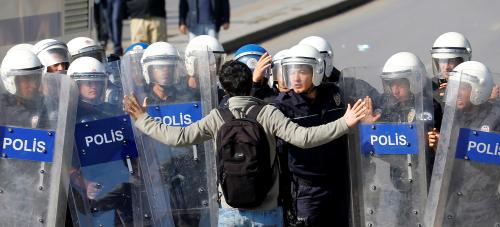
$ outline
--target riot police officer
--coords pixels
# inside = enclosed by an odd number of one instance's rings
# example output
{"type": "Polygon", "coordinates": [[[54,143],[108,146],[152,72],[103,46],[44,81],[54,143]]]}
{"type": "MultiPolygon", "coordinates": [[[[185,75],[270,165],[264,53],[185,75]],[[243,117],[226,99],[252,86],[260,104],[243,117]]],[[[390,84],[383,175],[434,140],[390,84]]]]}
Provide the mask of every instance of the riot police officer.
{"type": "MultiPolygon", "coordinates": [[[[352,176],[360,176],[360,185],[355,193],[362,193],[362,208],[352,210],[359,210],[365,225],[400,226],[421,223],[423,220],[421,216],[415,214],[421,212],[424,208],[422,201],[426,198],[427,174],[427,167],[430,167],[425,144],[425,128],[432,127],[433,111],[431,101],[430,81],[426,79],[425,68],[423,64],[417,56],[408,52],[400,52],[393,55],[386,61],[380,76],[383,93],[373,103],[369,97],[365,98],[369,112],[375,109],[375,113],[369,113],[367,118],[363,119],[364,123],[371,124],[374,131],[361,131],[358,139],[368,136],[376,135],[375,129],[379,127],[394,127],[387,130],[389,134],[397,133],[402,134],[400,128],[416,128],[415,133],[405,133],[406,138],[412,137],[417,138],[413,144],[417,155],[410,152],[391,152],[388,147],[373,147],[370,154],[366,154],[366,151],[355,151],[354,155],[359,155],[361,160],[354,169],[359,169],[359,175],[352,171],[352,176]]],[[[356,150],[356,141],[350,144],[356,150]]],[[[368,74],[366,79],[372,76],[368,74]]]]}
{"type": "Polygon", "coordinates": [[[467,38],[462,34],[455,32],[448,32],[439,36],[435,41],[431,50],[432,62],[432,67],[434,75],[433,80],[433,87],[436,93],[435,96],[440,102],[443,108],[442,99],[448,78],[448,74],[460,63],[471,60],[471,46],[467,38]]]}
{"type": "Polygon", "coordinates": [[[1,70],[1,78],[7,93],[1,94],[0,102],[2,102],[4,107],[0,111],[1,116],[9,116],[9,118],[2,118],[4,122],[0,122],[1,125],[15,125],[20,127],[35,128],[39,127],[46,115],[45,111],[42,112],[43,101],[40,89],[43,71],[44,67],[35,54],[28,50],[22,50],[16,49],[8,52],[2,61],[1,70]]]}
{"type": "MultiPolygon", "coordinates": [[[[339,226],[348,226],[349,199],[348,188],[347,148],[346,137],[342,137],[327,144],[314,148],[305,150],[278,140],[278,151],[281,155],[280,160],[287,160],[288,168],[290,173],[291,185],[282,185],[281,188],[291,188],[291,202],[287,202],[286,196],[283,198],[289,226],[330,226],[334,223],[339,226]]],[[[320,52],[308,45],[299,44],[289,49],[286,56],[282,59],[283,76],[286,86],[290,91],[279,94],[275,101],[275,105],[288,117],[294,122],[305,127],[315,126],[334,121],[341,117],[345,107],[339,88],[334,84],[321,84],[324,76],[324,64],[320,52]]],[[[281,176],[286,179],[286,173],[281,176]]]]}
{"type": "Polygon", "coordinates": [[[494,85],[494,75],[498,80],[498,75],[492,73],[484,64],[474,61],[466,61],[455,67],[449,74],[445,97],[446,109],[441,130],[442,139],[438,147],[436,161],[426,209],[427,226],[493,226],[499,223],[498,209],[500,208],[498,201],[498,186],[500,173],[495,149],[491,149],[498,140],[498,133],[500,129],[500,121],[498,103],[493,103],[488,101],[494,85]],[[479,148],[478,143],[485,148],[479,148]]]}
{"type": "MultiPolygon", "coordinates": [[[[416,100],[426,90],[425,86],[427,81],[425,75],[425,67],[418,57],[412,53],[406,52],[400,52],[391,56],[385,63],[381,77],[384,88],[384,92],[375,103],[378,103],[378,110],[375,110],[381,118],[380,121],[391,122],[412,122],[417,117],[414,108],[418,101],[426,104],[425,101],[429,101],[429,95],[422,97],[427,100],[416,100]]],[[[432,120],[432,110],[429,105],[426,105],[422,116],[429,120],[432,120]]],[[[375,119],[371,119],[371,121],[379,120],[378,117],[375,119]]]]}
{"type": "MultiPolygon", "coordinates": [[[[168,188],[168,193],[170,205],[172,209],[172,214],[175,226],[196,226],[206,220],[201,219],[205,215],[199,207],[204,207],[203,202],[206,192],[201,185],[206,185],[206,174],[204,171],[205,160],[204,147],[197,145],[186,147],[167,147],[154,140],[152,150],[156,158],[158,158],[161,167],[158,171],[161,176],[161,183],[168,188]]],[[[146,95],[150,104],[159,109],[176,109],[176,103],[180,105],[191,102],[198,102],[200,99],[200,89],[199,84],[188,84],[191,76],[187,73],[199,74],[198,69],[194,66],[186,71],[185,64],[174,45],[164,42],[158,42],[152,44],[145,50],[141,60],[144,78],[149,87],[148,91],[146,95]]],[[[190,51],[187,57],[196,57],[190,54],[196,54],[190,51]]],[[[167,117],[164,113],[159,113],[161,118],[167,117]]]]}
{"type": "MultiPolygon", "coordinates": [[[[72,182],[73,207],[76,207],[72,214],[74,220],[80,220],[79,225],[91,225],[83,220],[89,219],[96,225],[101,222],[98,217],[107,211],[113,210],[115,216],[113,221],[115,226],[130,226],[133,222],[132,197],[131,192],[133,185],[127,181],[116,184],[113,189],[107,188],[108,192],[104,195],[101,195],[103,190],[101,185],[112,184],[108,182],[100,182],[99,179],[109,180],[109,175],[120,180],[122,176],[128,180],[128,176],[129,168],[135,168],[131,166],[129,167],[122,163],[111,164],[111,162],[106,163],[106,165],[97,166],[89,165],[84,166],[82,161],[79,157],[78,151],[76,151],[73,158],[74,165],[71,171],[72,175],[71,184],[72,182]],[[108,168],[112,168],[113,172],[105,172],[108,168]],[[121,168],[114,168],[117,166],[121,168]]],[[[79,99],[77,109],[77,123],[90,123],[94,121],[110,118],[122,114],[121,109],[116,106],[109,103],[105,102],[105,98],[108,80],[108,76],[104,64],[94,58],[85,56],[79,58],[72,62],[68,70],[68,75],[75,80],[78,86],[79,94],[79,99]]]]}
{"type": "MultiPolygon", "coordinates": [[[[48,203],[50,201],[63,206],[58,194],[53,192],[59,190],[59,183],[55,184],[63,174],[54,168],[64,162],[63,147],[46,147],[40,153],[25,143],[25,148],[15,149],[13,153],[9,153],[7,143],[2,139],[4,143],[0,160],[0,187],[2,191],[0,201],[2,212],[0,216],[2,224],[15,226],[20,225],[30,226],[45,222],[51,225],[61,224],[62,217],[64,217],[64,212],[55,212],[49,208],[48,203]]],[[[49,122],[47,113],[59,110],[68,112],[67,103],[59,102],[60,93],[54,91],[55,96],[44,96],[40,91],[44,66],[31,50],[29,45],[22,45],[26,47],[15,47],[10,49],[1,63],[1,81],[5,88],[0,95],[0,126],[9,127],[10,136],[3,134],[4,138],[21,139],[25,141],[42,140],[44,144],[53,143],[50,139],[42,139],[37,132],[41,132],[45,135],[55,135],[57,139],[66,137],[64,127],[56,127],[56,122],[49,122]],[[46,105],[47,100],[53,101],[59,108],[54,109],[46,105]]],[[[73,126],[74,122],[67,123],[64,119],[58,119],[57,125],[68,123],[73,126]]],[[[53,77],[53,81],[59,81],[62,77],[53,77]]],[[[70,101],[73,97],[67,97],[70,101]]]]}
{"type": "Polygon", "coordinates": [[[470,42],[463,34],[455,32],[448,32],[439,36],[435,41],[431,50],[432,61],[432,65],[434,76],[432,80],[432,86],[434,90],[433,97],[435,113],[434,124],[435,127],[429,134],[430,149],[435,150],[438,144],[433,142],[435,137],[439,137],[439,130],[441,126],[442,118],[442,113],[444,109],[443,97],[444,97],[446,87],[449,74],[456,66],[465,61],[470,61],[472,52],[470,42]]]}

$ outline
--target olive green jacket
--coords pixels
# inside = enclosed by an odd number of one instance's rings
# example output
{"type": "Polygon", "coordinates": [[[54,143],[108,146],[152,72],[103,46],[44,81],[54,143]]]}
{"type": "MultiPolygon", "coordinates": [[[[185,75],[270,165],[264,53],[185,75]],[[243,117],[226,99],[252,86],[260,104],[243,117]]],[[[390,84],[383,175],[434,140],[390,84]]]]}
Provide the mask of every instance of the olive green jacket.
{"type": "MultiPolygon", "coordinates": [[[[298,125],[285,116],[282,112],[272,105],[265,105],[257,117],[257,121],[262,125],[267,136],[271,153],[271,164],[276,156],[276,136],[291,144],[304,149],[313,147],[325,144],[347,133],[348,127],[344,117],[333,122],[319,126],[307,128],[298,125]]],[[[175,146],[180,146],[198,144],[210,139],[215,139],[218,131],[224,122],[218,111],[214,109],[206,116],[202,119],[186,127],[172,127],[155,120],[146,113],[142,115],[135,121],[135,125],[139,130],[157,140],[168,145],[175,146]]],[[[242,118],[254,106],[258,104],[265,104],[262,100],[248,96],[236,96],[229,99],[229,108],[236,118],[242,118]]],[[[278,169],[275,167],[275,181],[264,202],[259,206],[251,209],[254,210],[266,210],[276,208],[279,188],[279,178],[278,169]]],[[[226,204],[224,198],[221,198],[222,207],[228,208],[230,206],[226,204]]]]}

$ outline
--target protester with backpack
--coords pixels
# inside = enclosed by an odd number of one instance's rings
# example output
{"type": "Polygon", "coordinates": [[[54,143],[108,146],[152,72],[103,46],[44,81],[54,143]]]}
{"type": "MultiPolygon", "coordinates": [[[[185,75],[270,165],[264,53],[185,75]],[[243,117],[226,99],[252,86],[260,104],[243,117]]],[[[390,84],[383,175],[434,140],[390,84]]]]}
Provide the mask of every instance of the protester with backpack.
{"type": "Polygon", "coordinates": [[[134,95],[124,97],[124,108],[135,121],[135,126],[144,133],[168,145],[177,146],[196,144],[209,139],[215,139],[217,150],[218,183],[219,189],[222,193],[219,215],[219,226],[245,226],[262,225],[283,226],[282,209],[278,205],[279,173],[276,161],[276,137],[280,138],[289,143],[302,148],[309,148],[325,144],[345,134],[364,117],[365,105],[360,99],[352,106],[348,105],[347,110],[342,118],[328,124],[307,128],[299,126],[283,115],[278,109],[271,105],[267,105],[261,100],[249,96],[252,88],[252,72],[245,64],[235,61],[229,61],[222,66],[219,78],[222,87],[231,97],[228,101],[228,109],[216,109],[211,111],[209,115],[187,127],[170,127],[151,118],[146,112],[147,98],[141,106],[134,95]]]}

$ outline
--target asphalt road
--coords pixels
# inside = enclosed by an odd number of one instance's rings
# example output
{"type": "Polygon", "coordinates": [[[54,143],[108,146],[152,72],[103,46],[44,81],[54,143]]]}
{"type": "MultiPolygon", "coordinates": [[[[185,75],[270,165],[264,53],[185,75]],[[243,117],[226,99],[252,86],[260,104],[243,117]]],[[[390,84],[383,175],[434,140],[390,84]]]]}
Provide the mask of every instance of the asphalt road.
{"type": "Polygon", "coordinates": [[[402,51],[409,51],[418,55],[431,73],[431,64],[430,49],[434,41],[440,34],[451,31],[459,32],[465,35],[471,43],[472,49],[472,59],[484,63],[494,72],[500,72],[500,15],[498,11],[500,7],[500,1],[479,0],[475,1],[464,0],[416,1],[386,0],[372,2],[332,18],[327,19],[308,25],[273,38],[261,44],[272,53],[292,46],[300,41],[304,37],[312,35],[318,35],[327,39],[332,43],[334,50],[334,64],[340,69],[352,66],[383,66],[384,62],[393,54],[402,51]]]}

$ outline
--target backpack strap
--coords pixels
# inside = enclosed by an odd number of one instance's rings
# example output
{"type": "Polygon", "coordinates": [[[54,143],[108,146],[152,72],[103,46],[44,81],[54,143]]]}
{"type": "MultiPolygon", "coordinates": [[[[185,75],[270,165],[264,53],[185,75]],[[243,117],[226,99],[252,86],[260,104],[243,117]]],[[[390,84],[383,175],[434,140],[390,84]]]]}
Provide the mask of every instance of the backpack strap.
{"type": "Polygon", "coordinates": [[[224,122],[228,122],[234,119],[234,115],[232,113],[229,109],[230,108],[224,107],[226,108],[218,108],[219,113],[221,116],[224,122]]]}
{"type": "Polygon", "coordinates": [[[246,116],[246,117],[251,119],[256,120],[258,115],[262,109],[265,105],[263,105],[259,104],[261,105],[256,105],[252,107],[246,116]]]}

